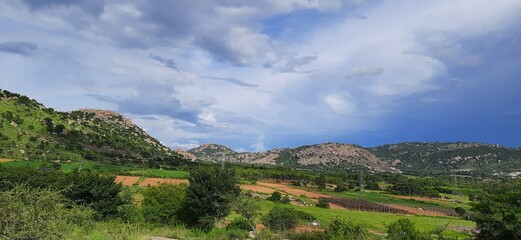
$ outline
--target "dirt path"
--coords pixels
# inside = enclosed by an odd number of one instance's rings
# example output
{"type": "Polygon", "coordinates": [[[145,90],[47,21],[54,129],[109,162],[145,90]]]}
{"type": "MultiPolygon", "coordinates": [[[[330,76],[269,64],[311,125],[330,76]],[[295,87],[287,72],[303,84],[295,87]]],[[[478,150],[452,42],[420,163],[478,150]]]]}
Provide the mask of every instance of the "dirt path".
{"type": "Polygon", "coordinates": [[[262,186],[258,185],[242,184],[241,183],[240,188],[243,190],[251,191],[256,192],[265,193],[270,194],[276,191],[275,189],[269,188],[262,186]]]}
{"type": "Polygon", "coordinates": [[[156,178],[146,178],[138,185],[142,187],[145,186],[156,186],[160,184],[161,183],[173,184],[177,184],[188,183],[188,180],[184,179],[174,179],[156,178]]]}
{"type": "Polygon", "coordinates": [[[411,207],[406,206],[397,204],[382,204],[390,207],[406,211],[410,213],[411,214],[417,215],[434,216],[450,216],[446,214],[445,213],[433,211],[431,210],[427,210],[419,208],[411,207]]]}
{"type": "Polygon", "coordinates": [[[1,158],[0,159],[0,163],[5,162],[10,162],[15,160],[15,159],[1,158]]]}
{"type": "Polygon", "coordinates": [[[330,196],[324,194],[313,192],[308,191],[291,187],[283,184],[275,183],[259,182],[256,184],[270,188],[275,189],[279,191],[287,193],[292,195],[299,196],[303,195],[310,198],[329,198],[330,196]]]}

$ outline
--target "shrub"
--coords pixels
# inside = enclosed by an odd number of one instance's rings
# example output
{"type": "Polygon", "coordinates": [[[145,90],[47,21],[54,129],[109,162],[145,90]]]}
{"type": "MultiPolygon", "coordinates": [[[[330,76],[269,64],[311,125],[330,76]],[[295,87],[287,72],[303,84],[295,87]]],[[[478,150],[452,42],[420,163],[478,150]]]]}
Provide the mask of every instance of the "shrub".
{"type": "Polygon", "coordinates": [[[317,207],[324,208],[328,208],[330,207],[329,202],[328,200],[324,198],[320,198],[317,204],[316,205],[317,207]]]}
{"type": "Polygon", "coordinates": [[[457,207],[454,209],[457,214],[461,217],[464,217],[466,214],[466,210],[464,208],[460,207],[457,207]]]}
{"type": "Polygon", "coordinates": [[[273,192],[271,196],[267,198],[267,200],[276,202],[280,202],[281,200],[282,194],[280,192],[276,191],[274,192],[273,192]]]}
{"type": "Polygon", "coordinates": [[[332,239],[325,233],[320,231],[313,231],[309,232],[295,233],[290,233],[287,237],[288,239],[295,240],[328,240],[332,239]]]}
{"type": "Polygon", "coordinates": [[[144,216],[147,221],[165,224],[174,223],[178,219],[179,213],[184,204],[187,186],[185,185],[161,184],[157,186],[144,188],[142,192],[143,196],[143,203],[142,207],[144,216]]]}
{"type": "Polygon", "coordinates": [[[68,232],[74,224],[83,225],[91,219],[93,213],[91,210],[77,206],[66,207],[65,200],[60,194],[54,191],[46,189],[32,189],[26,186],[18,185],[11,189],[0,193],[0,219],[2,220],[0,224],[0,236],[10,239],[62,239],[64,234],[68,232]]]}
{"type": "Polygon", "coordinates": [[[347,221],[339,218],[335,218],[329,225],[326,230],[327,235],[333,239],[348,239],[359,240],[366,239],[369,233],[364,227],[359,224],[353,223],[351,219],[347,221]]]}
{"type": "Polygon", "coordinates": [[[430,238],[428,234],[418,231],[415,227],[413,222],[408,219],[404,219],[402,218],[393,223],[387,227],[387,234],[388,234],[387,238],[391,240],[429,240],[430,238]]]}
{"type": "Polygon", "coordinates": [[[263,224],[273,231],[286,231],[291,229],[295,227],[297,223],[298,219],[298,215],[297,211],[291,208],[279,206],[273,207],[271,211],[263,218],[263,224]]]}
{"type": "Polygon", "coordinates": [[[228,229],[240,229],[250,231],[252,230],[252,227],[250,227],[254,224],[250,222],[244,217],[239,217],[234,219],[225,227],[228,229]]]}
{"type": "Polygon", "coordinates": [[[284,204],[289,204],[291,201],[289,197],[287,196],[289,195],[286,195],[279,201],[284,204]]]}

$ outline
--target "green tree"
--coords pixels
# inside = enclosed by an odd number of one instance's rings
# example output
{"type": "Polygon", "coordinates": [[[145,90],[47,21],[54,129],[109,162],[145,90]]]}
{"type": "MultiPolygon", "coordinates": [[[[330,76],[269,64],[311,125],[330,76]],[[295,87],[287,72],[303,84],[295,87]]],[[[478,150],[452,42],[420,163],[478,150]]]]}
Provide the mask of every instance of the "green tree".
{"type": "Polygon", "coordinates": [[[290,207],[284,207],[277,205],[272,208],[270,212],[263,218],[263,224],[273,231],[286,231],[291,229],[295,227],[298,221],[298,212],[290,207]]]}
{"type": "Polygon", "coordinates": [[[498,186],[499,191],[495,191],[490,195],[482,197],[481,201],[476,204],[472,209],[475,213],[474,220],[476,223],[478,231],[477,238],[480,239],[521,239],[521,190],[521,185],[519,185],[507,190],[498,186]]]}
{"type": "Polygon", "coordinates": [[[387,239],[394,240],[429,240],[430,238],[428,234],[418,231],[414,225],[414,223],[408,219],[401,218],[387,227],[387,239]]]}
{"type": "Polygon", "coordinates": [[[324,175],[321,175],[315,179],[315,183],[319,189],[325,189],[326,187],[326,179],[324,175]]]}
{"type": "Polygon", "coordinates": [[[217,220],[221,220],[230,213],[232,205],[239,195],[240,190],[236,176],[234,171],[223,166],[211,165],[213,166],[198,166],[191,169],[189,177],[189,186],[186,193],[186,200],[183,210],[187,224],[194,226],[198,226],[206,230],[210,230],[214,225],[217,220]]]}
{"type": "Polygon", "coordinates": [[[274,192],[273,192],[271,196],[267,198],[267,200],[276,202],[280,202],[282,197],[282,194],[280,192],[276,191],[274,192]]]}
{"type": "Polygon", "coordinates": [[[156,222],[166,224],[175,222],[178,218],[180,210],[182,209],[185,200],[187,185],[160,184],[159,186],[149,187],[143,189],[143,201],[142,208],[145,219],[150,222],[156,222]]]}

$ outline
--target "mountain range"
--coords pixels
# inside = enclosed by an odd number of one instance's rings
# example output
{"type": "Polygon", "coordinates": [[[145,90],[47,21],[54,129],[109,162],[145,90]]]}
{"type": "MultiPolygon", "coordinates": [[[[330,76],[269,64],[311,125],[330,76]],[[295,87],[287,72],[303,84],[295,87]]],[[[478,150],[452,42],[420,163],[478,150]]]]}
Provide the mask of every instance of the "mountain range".
{"type": "Polygon", "coordinates": [[[140,163],[155,167],[172,165],[176,165],[183,161],[193,160],[215,162],[227,162],[266,165],[308,169],[329,169],[338,170],[363,167],[378,172],[403,172],[415,174],[478,173],[490,174],[497,173],[509,173],[521,171],[521,148],[517,149],[498,145],[468,142],[445,143],[441,142],[410,142],[391,144],[368,148],[357,145],[340,143],[326,143],[289,148],[279,148],[261,152],[237,152],[225,146],[216,144],[205,144],[187,151],[170,149],[141,129],[124,116],[113,111],[84,109],[68,112],[59,112],[47,107],[26,96],[0,89],[0,158],[50,160],[87,160],[120,164],[127,163],[140,163]]]}

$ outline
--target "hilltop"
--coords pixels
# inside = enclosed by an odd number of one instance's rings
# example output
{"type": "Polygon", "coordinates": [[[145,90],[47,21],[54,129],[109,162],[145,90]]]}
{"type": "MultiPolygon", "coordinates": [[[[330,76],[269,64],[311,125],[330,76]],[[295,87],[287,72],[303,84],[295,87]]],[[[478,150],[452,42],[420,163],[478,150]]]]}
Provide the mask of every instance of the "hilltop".
{"type": "Polygon", "coordinates": [[[303,146],[295,148],[282,148],[270,150],[263,152],[252,152],[238,153],[223,145],[206,144],[188,151],[202,161],[245,163],[252,164],[262,164],[300,168],[333,168],[339,166],[361,166],[376,171],[396,172],[396,170],[414,174],[449,174],[453,173],[468,174],[506,174],[521,171],[521,150],[498,145],[466,142],[447,143],[433,142],[404,142],[406,143],[390,144],[369,148],[350,144],[334,143],[327,143],[303,146]]]}
{"type": "Polygon", "coordinates": [[[134,124],[129,119],[118,113],[104,110],[83,109],[69,112],[59,112],[25,96],[0,89],[0,157],[21,159],[52,160],[87,160],[120,163],[131,162],[145,163],[150,166],[169,165],[175,164],[184,158],[149,135],[145,131],[134,124]]]}
{"type": "Polygon", "coordinates": [[[397,172],[388,162],[382,161],[369,151],[355,145],[334,143],[325,143],[323,144],[309,145],[296,148],[283,148],[275,149],[263,152],[254,152],[238,153],[227,147],[222,145],[212,144],[206,144],[188,151],[201,160],[217,162],[225,162],[274,165],[290,167],[307,168],[325,168],[337,166],[361,166],[376,171],[397,172]]]}

